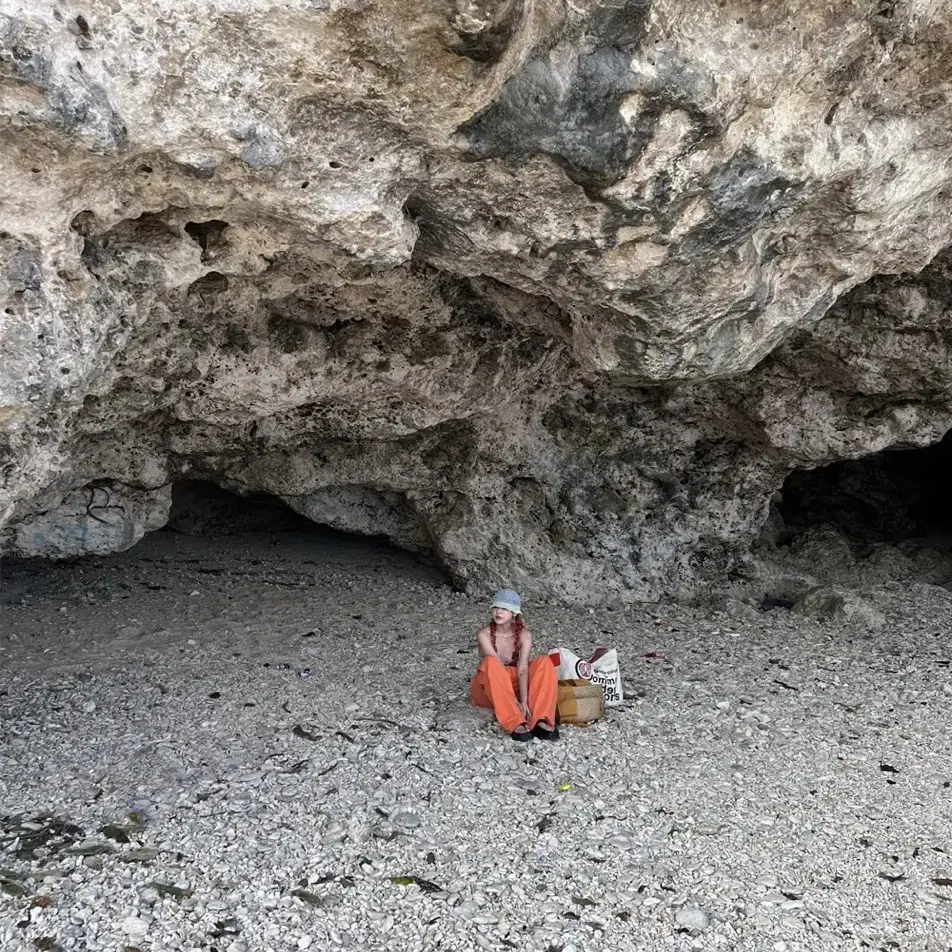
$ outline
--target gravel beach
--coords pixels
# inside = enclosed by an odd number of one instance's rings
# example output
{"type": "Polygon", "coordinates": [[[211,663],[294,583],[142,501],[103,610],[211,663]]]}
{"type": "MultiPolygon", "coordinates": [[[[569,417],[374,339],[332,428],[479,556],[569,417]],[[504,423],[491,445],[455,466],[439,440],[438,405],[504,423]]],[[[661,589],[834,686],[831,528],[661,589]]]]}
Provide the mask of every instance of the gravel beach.
{"type": "Polygon", "coordinates": [[[826,622],[724,599],[721,610],[658,605],[598,611],[526,604],[537,652],[559,644],[584,653],[601,644],[618,646],[627,702],[590,729],[565,728],[559,744],[515,744],[468,704],[468,679],[475,666],[475,630],[486,619],[488,603],[453,591],[441,574],[408,554],[343,535],[245,533],[220,540],[158,532],[124,555],[69,564],[8,561],[3,565],[0,706],[0,950],[210,950],[244,952],[343,949],[519,949],[528,952],[657,949],[807,950],[859,949],[948,951],[952,944],[952,654],[949,592],[940,586],[886,581],[871,593],[885,623],[873,631],[860,619],[826,622]]]}

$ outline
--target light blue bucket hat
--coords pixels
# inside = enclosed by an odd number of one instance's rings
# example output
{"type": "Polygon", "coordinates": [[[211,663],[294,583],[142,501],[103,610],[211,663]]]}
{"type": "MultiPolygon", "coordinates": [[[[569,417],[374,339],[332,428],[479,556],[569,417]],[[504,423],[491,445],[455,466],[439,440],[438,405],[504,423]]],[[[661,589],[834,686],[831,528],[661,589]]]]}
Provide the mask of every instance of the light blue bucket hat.
{"type": "Polygon", "coordinates": [[[507,589],[500,589],[495,594],[491,607],[504,609],[510,611],[515,614],[521,614],[521,599],[518,593],[513,590],[507,589]]]}

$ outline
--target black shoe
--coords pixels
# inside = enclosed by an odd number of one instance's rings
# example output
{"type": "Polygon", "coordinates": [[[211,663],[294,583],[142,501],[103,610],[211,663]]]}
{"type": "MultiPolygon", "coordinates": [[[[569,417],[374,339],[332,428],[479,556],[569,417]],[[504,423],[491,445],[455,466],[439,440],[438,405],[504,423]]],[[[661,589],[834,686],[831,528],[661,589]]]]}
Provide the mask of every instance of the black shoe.
{"type": "Polygon", "coordinates": [[[519,727],[510,734],[510,735],[513,740],[520,742],[527,742],[531,740],[534,734],[528,730],[523,724],[519,727]]]}
{"type": "Polygon", "coordinates": [[[557,726],[551,729],[544,728],[541,723],[536,725],[532,732],[534,737],[541,740],[554,741],[558,740],[560,736],[558,727],[557,726]]]}

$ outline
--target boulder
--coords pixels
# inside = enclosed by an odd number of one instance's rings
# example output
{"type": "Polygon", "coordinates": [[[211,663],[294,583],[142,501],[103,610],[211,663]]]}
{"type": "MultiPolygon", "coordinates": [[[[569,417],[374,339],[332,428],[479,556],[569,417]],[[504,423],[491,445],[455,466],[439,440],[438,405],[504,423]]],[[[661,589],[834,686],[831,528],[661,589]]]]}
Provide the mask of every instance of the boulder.
{"type": "Polygon", "coordinates": [[[874,631],[883,627],[886,621],[885,615],[854,591],[826,586],[818,586],[808,591],[798,598],[791,609],[797,614],[823,622],[846,624],[874,631]]]}

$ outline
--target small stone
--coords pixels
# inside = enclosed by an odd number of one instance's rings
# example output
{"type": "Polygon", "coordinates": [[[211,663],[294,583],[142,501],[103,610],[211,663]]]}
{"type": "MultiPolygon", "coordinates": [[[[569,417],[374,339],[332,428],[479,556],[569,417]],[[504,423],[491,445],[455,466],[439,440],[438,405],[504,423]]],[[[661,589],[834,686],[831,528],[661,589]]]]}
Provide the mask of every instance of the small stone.
{"type": "Polygon", "coordinates": [[[129,916],[121,922],[121,929],[124,934],[136,938],[143,938],[148,932],[148,924],[142,919],[137,916],[129,916]]]}
{"type": "Polygon", "coordinates": [[[422,819],[415,811],[405,808],[400,808],[390,816],[390,822],[395,826],[405,829],[416,829],[420,827],[422,823],[422,819]]]}
{"type": "Polygon", "coordinates": [[[675,916],[675,920],[678,926],[682,928],[697,932],[704,931],[710,924],[710,916],[706,911],[697,907],[689,906],[685,906],[678,910],[675,916]]]}
{"type": "Polygon", "coordinates": [[[151,906],[158,902],[160,897],[158,890],[151,886],[143,886],[137,890],[140,904],[148,906],[151,906]]]}

